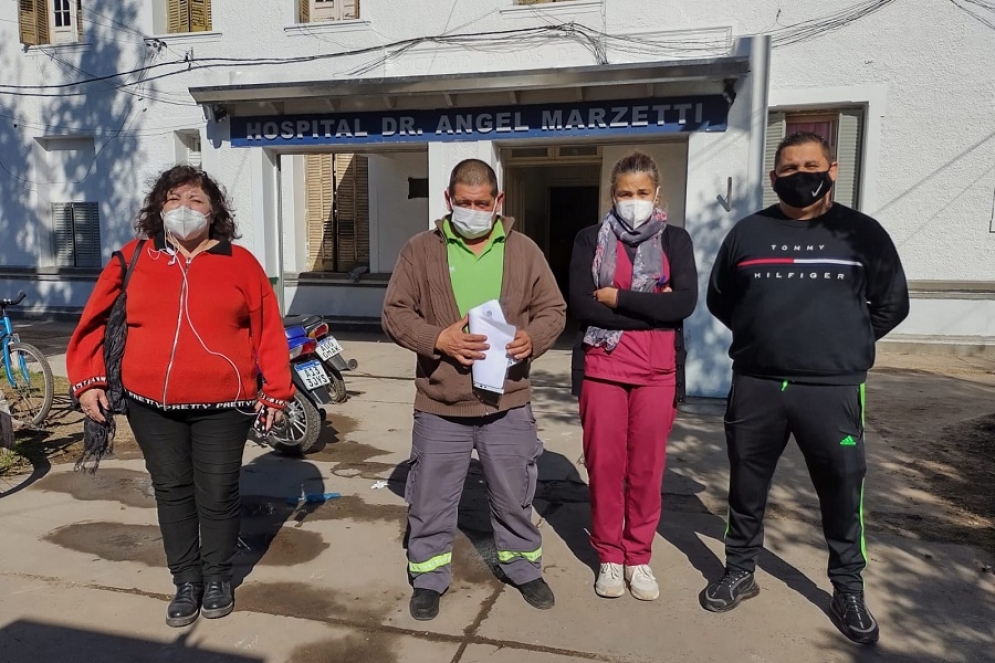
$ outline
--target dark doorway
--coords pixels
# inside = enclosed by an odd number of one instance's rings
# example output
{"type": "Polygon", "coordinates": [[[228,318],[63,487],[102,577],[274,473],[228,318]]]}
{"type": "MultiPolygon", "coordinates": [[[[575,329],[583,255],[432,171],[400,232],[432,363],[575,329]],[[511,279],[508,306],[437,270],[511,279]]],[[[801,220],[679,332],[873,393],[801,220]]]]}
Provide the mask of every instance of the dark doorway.
{"type": "Polygon", "coordinates": [[[565,298],[568,294],[568,274],[574,238],[581,229],[599,222],[599,186],[557,186],[549,188],[549,228],[548,261],[559,286],[565,298]]]}

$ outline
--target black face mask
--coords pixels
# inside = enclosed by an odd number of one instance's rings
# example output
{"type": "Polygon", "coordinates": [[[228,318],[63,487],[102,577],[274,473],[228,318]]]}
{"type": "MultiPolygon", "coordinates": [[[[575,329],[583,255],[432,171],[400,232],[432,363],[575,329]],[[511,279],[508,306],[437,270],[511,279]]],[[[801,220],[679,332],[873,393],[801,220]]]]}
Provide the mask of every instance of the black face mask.
{"type": "Polygon", "coordinates": [[[807,208],[828,195],[833,185],[828,170],[820,172],[800,172],[790,175],[776,178],[773,185],[774,190],[782,201],[793,208],[807,208]]]}

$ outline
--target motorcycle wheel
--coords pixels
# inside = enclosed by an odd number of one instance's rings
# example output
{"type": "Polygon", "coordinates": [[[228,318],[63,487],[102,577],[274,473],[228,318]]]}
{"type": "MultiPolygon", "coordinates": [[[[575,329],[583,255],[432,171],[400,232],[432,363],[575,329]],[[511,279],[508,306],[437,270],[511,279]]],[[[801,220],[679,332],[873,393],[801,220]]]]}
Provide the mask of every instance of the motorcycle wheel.
{"type": "Polygon", "coordinates": [[[325,364],[331,381],[332,397],[333,403],[342,403],[349,399],[344,379],[340,371],[325,364]]]}
{"type": "Polygon", "coordinates": [[[275,451],[282,454],[297,455],[308,453],[315,445],[319,437],[321,422],[323,418],[320,411],[313,403],[300,393],[296,393],[285,409],[283,421],[272,429],[267,437],[267,441],[275,451]]]}

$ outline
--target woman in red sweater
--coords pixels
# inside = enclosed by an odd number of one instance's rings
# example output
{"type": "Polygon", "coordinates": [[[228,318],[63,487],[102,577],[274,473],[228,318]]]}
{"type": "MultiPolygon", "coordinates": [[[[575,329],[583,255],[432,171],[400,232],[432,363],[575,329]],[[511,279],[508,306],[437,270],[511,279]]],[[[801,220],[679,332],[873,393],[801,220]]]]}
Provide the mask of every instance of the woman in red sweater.
{"type": "Polygon", "coordinates": [[[661,512],[661,488],[666,456],[666,443],[674,420],[678,380],[677,361],[681,322],[693,312],[697,299],[697,276],[691,239],[686,231],[666,223],[666,214],[658,208],[660,175],[652,158],[637,152],[620,159],[611,174],[612,207],[602,224],[580,231],[575,241],[570,270],[570,310],[582,327],[575,366],[582,367],[580,402],[585,460],[589,475],[592,517],[591,541],[601,562],[595,589],[598,595],[611,598],[623,596],[626,586],[637,600],[655,600],[659,595],[658,584],[650,567],[651,549],[661,512]]]}
{"type": "MultiPolygon", "coordinates": [[[[144,456],[153,483],[165,552],[177,591],[167,610],[167,624],[179,627],[193,622],[202,610],[206,618],[220,618],[232,612],[231,566],[240,527],[239,480],[243,449],[256,412],[264,409],[267,426],[276,421],[293,391],[289,368],[289,351],[276,298],[263,269],[249,251],[231,242],[238,236],[229,204],[219,186],[202,170],[180,165],[163,173],[148,196],[135,224],[140,240],[131,241],[121,250],[126,264],[135,264],[126,288],[127,337],[121,368],[121,381],[127,401],[128,420],[144,456]],[[266,376],[262,390],[258,390],[257,372],[266,376]]],[[[101,274],[68,347],[67,365],[74,392],[86,417],[102,422],[110,408],[106,391],[109,386],[103,348],[110,311],[122,288],[124,271],[119,260],[111,260],[101,274]]]]}

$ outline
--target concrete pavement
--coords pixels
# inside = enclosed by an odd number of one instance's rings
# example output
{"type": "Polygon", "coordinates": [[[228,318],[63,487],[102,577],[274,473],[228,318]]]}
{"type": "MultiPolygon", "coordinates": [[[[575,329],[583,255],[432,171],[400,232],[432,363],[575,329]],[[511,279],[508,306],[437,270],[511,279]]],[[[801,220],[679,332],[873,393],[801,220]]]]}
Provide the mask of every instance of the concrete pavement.
{"type": "MultiPolygon", "coordinates": [[[[439,619],[424,624],[407,615],[408,588],[404,572],[403,462],[409,452],[413,357],[375,336],[343,335],[348,354],[360,360],[360,372],[346,377],[353,398],[330,409],[324,449],[303,460],[285,458],[248,445],[243,480],[244,516],[236,613],[175,631],[162,623],[169,586],[149,485],[140,460],[108,461],[93,478],[72,473],[71,466],[59,466],[28,488],[0,498],[4,564],[0,568],[0,660],[37,663],[69,661],[285,662],[348,661],[354,663],[512,661],[547,663],[574,661],[740,661],[748,663],[943,661],[970,663],[995,660],[995,577],[980,568],[993,561],[974,548],[902,538],[868,526],[868,597],[883,631],[876,648],[852,646],[831,624],[826,613],[830,590],[816,502],[800,458],[792,446],[778,469],[767,527],[767,548],[758,571],[761,595],[724,616],[707,613],[698,606],[698,592],[722,569],[722,521],[727,473],[720,407],[706,402],[679,416],[669,447],[662,519],[652,564],[662,587],[660,601],[600,600],[592,593],[595,560],[586,541],[589,506],[575,403],[568,393],[568,351],[555,350],[537,362],[535,409],[546,451],[541,463],[535,515],[543,531],[547,579],[558,596],[555,609],[537,612],[492,574],[494,556],[479,465],[472,466],[461,508],[452,590],[444,597],[439,619]],[[301,511],[286,502],[303,490],[309,493],[339,492],[342,497],[301,511]]],[[[895,484],[874,451],[866,501],[901,517],[932,506],[916,496],[921,487],[895,484]]],[[[20,331],[50,354],[58,372],[65,331],[51,325],[20,331]]]]}

